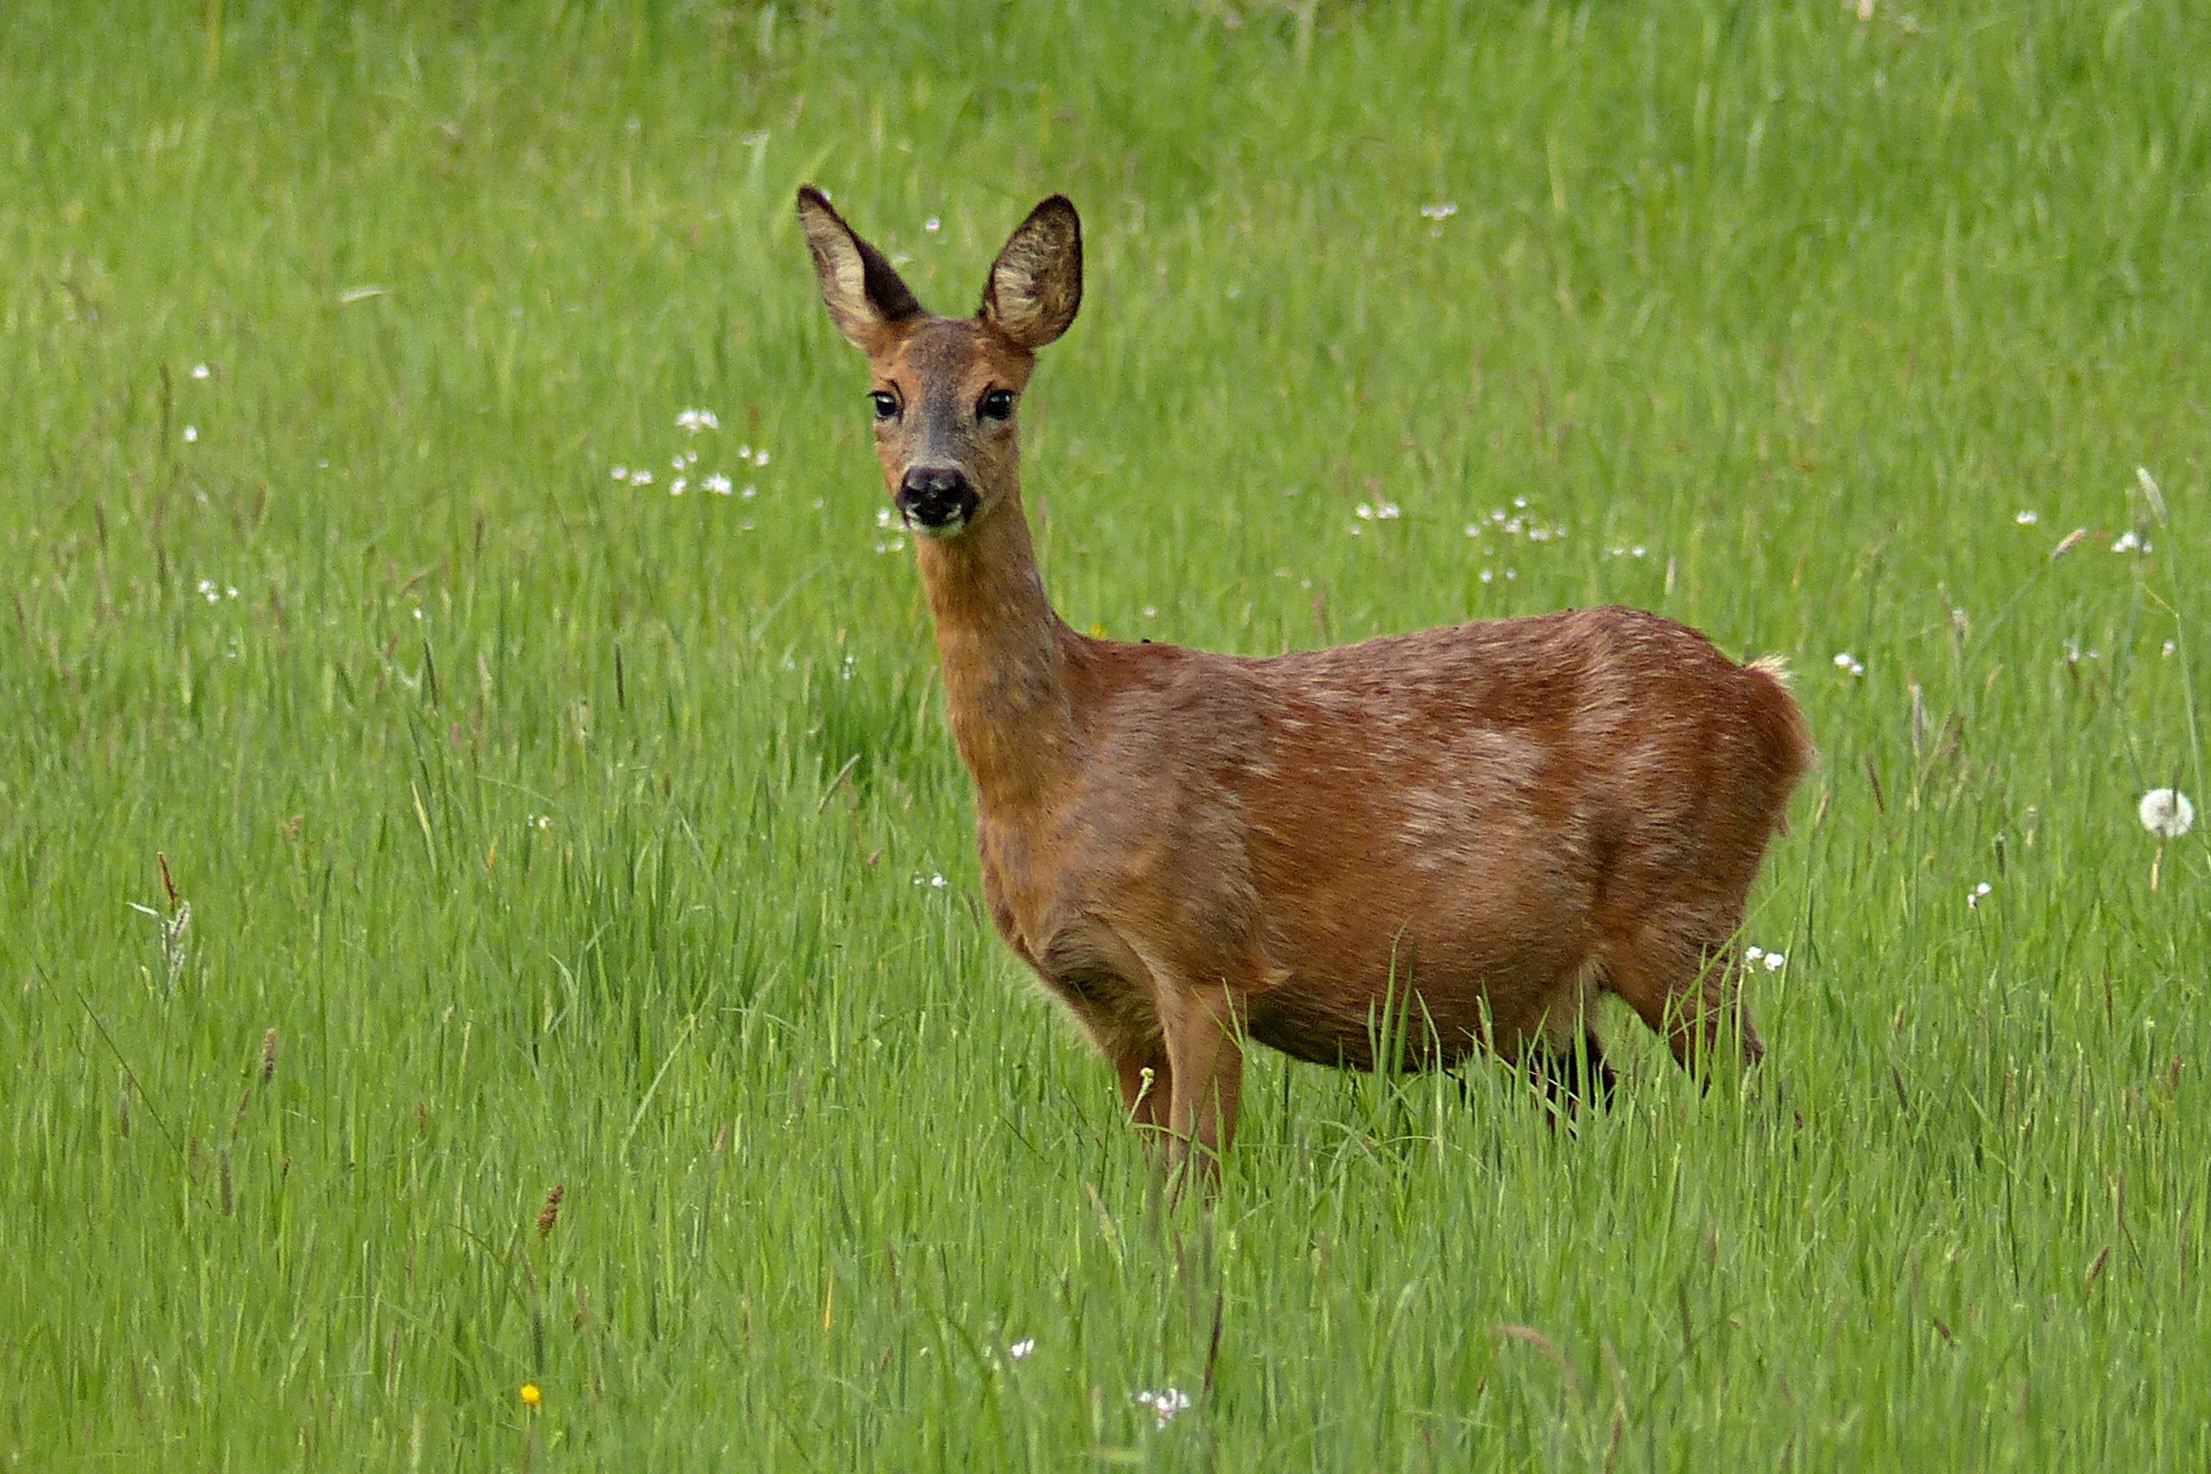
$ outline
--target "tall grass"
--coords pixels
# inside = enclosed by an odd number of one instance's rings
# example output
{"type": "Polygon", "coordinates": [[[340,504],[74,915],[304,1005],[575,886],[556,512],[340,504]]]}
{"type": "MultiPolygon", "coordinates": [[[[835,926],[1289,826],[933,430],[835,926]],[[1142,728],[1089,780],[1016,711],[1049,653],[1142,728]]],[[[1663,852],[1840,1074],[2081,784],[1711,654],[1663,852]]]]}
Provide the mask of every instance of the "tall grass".
{"type": "Polygon", "coordinates": [[[2144,788],[2202,780],[2211,33],[2185,4],[1766,5],[1303,7],[500,5],[455,11],[222,4],[98,12],[27,0],[0,17],[0,701],[0,1454],[24,1467],[2200,1468],[2210,1456],[2203,980],[2210,884],[2201,830],[2156,853],[2133,813],[2144,788]],[[1824,755],[1754,903],[1765,1079],[1700,1096],[1625,1017],[1620,1104],[1568,1137],[1507,1077],[1356,1078],[1260,1058],[1219,1202],[1164,1203],[1109,1082],[989,933],[913,571],[877,519],[859,362],[822,318],[790,209],[798,181],[822,182],[940,311],[967,307],[1005,230],[1055,188],[1085,211],[1088,300],[1024,408],[1028,491],[1054,596],[1080,626],[1249,652],[1610,599],[1693,620],[1730,650],[1788,654],[1824,755]]]}

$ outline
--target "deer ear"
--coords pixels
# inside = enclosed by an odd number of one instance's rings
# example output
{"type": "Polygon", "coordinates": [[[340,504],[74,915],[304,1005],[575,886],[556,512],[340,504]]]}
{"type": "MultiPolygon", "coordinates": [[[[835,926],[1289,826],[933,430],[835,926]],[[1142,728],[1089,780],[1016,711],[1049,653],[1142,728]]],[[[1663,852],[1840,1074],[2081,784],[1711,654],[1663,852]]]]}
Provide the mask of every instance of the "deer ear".
{"type": "Polygon", "coordinates": [[[1080,222],[1074,206],[1063,196],[1055,195],[1041,202],[1012,234],[992,266],[979,315],[1005,332],[1018,346],[1033,350],[1057,340],[1074,320],[1082,295],[1082,260],[1080,222]]]}
{"type": "Polygon", "coordinates": [[[803,185],[798,192],[798,210],[825,303],[837,327],[854,343],[872,355],[887,347],[898,324],[922,314],[920,304],[883,255],[851,230],[818,189],[803,185]]]}

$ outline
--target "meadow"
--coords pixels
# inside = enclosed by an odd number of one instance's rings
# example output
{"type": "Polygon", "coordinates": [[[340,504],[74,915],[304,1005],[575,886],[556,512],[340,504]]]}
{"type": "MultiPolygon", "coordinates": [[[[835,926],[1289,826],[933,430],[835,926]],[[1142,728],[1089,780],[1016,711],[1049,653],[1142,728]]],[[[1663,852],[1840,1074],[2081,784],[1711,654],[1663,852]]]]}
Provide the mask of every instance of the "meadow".
{"type": "Polygon", "coordinates": [[[2211,26],[2183,0],[1406,5],[411,3],[16,4],[0,28],[0,1464],[28,1469],[2199,1469],[2211,1462],[2210,824],[2161,846],[2136,817],[2145,790],[2204,782],[2210,551],[2211,26]],[[1631,1017],[1608,1019],[1621,1097],[1568,1134],[1505,1072],[1357,1077],[1257,1054],[1218,1199],[1167,1198],[1097,1061],[990,932],[919,588],[870,455],[865,366],[823,315],[791,203],[818,182],[938,311],[968,310],[1005,231],[1053,190],[1084,211],[1087,297],[1023,405],[1026,495],[1054,599],[1079,628],[1261,654],[1458,620],[1621,600],[1700,625],[1729,653],[1786,655],[1822,753],[1753,898],[1762,1071],[1699,1091],[1631,1017]]]}

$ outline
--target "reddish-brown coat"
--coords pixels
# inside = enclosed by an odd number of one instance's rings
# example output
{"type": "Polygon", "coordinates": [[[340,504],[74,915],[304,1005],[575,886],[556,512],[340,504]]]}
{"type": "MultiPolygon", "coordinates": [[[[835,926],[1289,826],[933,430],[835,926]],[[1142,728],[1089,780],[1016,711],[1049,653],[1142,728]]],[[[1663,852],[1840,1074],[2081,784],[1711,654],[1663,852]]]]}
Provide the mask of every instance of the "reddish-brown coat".
{"type": "Polygon", "coordinates": [[[1247,1037],[1307,1060],[1370,1067],[1378,1038],[1401,1041],[1405,1063],[1450,1063],[1479,1047],[1553,1063],[1596,1046],[1585,1019],[1592,988],[1620,995],[1690,1063],[1733,1020],[1748,1060],[1762,1051],[1735,998],[1735,934],[1764,849],[1813,754],[1808,731],[1775,666],[1735,664],[1694,629],[1621,606],[1474,623],[1260,659],[1088,638],[1061,621],[1045,598],[1021,504],[1013,425],[959,420],[981,393],[1025,386],[1036,349],[1063,331],[1079,297],[1079,245],[1065,201],[1047,201],[1000,254],[981,317],[961,322],[909,311],[854,263],[869,249],[810,191],[800,207],[833,316],[870,354],[881,391],[916,409],[879,427],[879,452],[893,497],[915,464],[957,466],[976,490],[975,512],[942,536],[916,536],[957,746],[975,781],[984,889],[996,927],[1114,1063],[1132,1117],[1170,1132],[1170,1154],[1225,1148],[1233,1130],[1247,1037]],[[1008,329],[1004,302],[1028,303],[1033,316],[1008,329]],[[1384,1013],[1396,1006],[1409,1026],[1390,1033],[1384,1013]]]}

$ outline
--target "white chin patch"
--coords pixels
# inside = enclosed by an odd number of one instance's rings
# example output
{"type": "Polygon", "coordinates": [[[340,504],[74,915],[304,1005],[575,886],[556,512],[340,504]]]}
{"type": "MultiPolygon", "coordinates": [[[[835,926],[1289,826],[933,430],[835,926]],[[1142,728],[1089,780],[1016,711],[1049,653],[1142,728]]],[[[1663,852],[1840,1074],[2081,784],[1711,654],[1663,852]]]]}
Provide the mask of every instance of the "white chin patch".
{"type": "Polygon", "coordinates": [[[967,515],[963,514],[940,525],[931,526],[921,523],[909,516],[904,518],[905,525],[914,535],[935,540],[945,540],[956,536],[964,531],[970,520],[967,515]]]}

